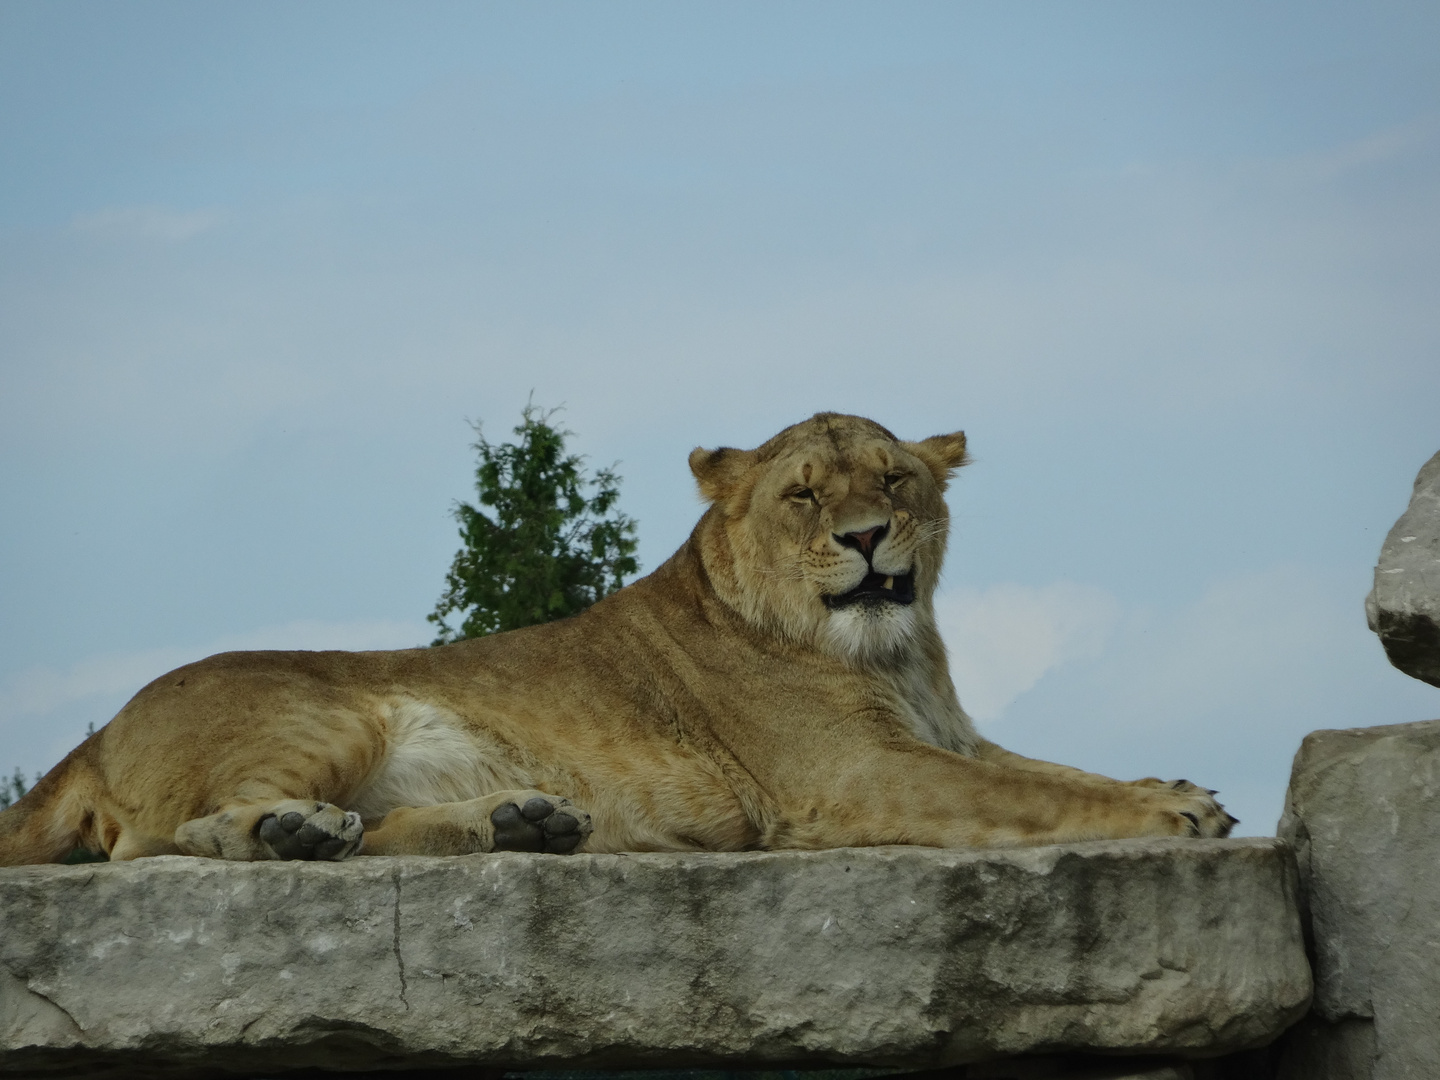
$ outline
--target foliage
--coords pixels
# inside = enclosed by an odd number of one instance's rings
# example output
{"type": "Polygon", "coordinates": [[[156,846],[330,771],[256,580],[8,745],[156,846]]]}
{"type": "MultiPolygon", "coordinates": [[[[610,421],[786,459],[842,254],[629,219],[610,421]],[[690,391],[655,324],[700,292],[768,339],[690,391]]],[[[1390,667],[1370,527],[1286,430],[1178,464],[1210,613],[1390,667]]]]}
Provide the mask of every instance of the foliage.
{"type": "MultiPolygon", "coordinates": [[[[17,767],[14,771],[12,776],[7,779],[0,778],[0,810],[8,808],[24,796],[28,789],[24,776],[21,770],[17,767]]],[[[40,778],[37,774],[36,781],[40,778]]]]}
{"type": "Polygon", "coordinates": [[[585,476],[582,457],[565,453],[565,439],[573,433],[549,424],[553,414],[527,404],[515,432],[517,443],[490,444],[476,425],[478,503],[490,512],[464,502],[454,508],[463,544],[447,574],[446,588],[428,620],[439,628],[435,646],[574,615],[622,585],[624,576],[637,572],[635,521],[617,510],[620,478],[612,469],[598,469],[592,478],[585,476]],[[457,629],[446,620],[457,613],[462,618],[457,629]]]}

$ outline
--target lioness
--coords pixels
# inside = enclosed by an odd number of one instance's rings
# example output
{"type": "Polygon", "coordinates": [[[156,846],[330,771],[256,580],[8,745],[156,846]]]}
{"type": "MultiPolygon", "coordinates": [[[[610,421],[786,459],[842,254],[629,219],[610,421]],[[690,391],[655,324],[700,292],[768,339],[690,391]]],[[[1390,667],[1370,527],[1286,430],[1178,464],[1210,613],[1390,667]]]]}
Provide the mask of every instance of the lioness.
{"type": "Polygon", "coordinates": [[[1226,836],[1234,821],[1207,791],[1185,781],[1127,783],[1015,755],[980,737],[957,701],[931,607],[948,533],[946,482],[967,459],[963,432],[906,443],[867,418],[822,413],[782,431],[755,451],[695,449],[688,460],[708,507],[687,542],[655,572],[566,620],[441,647],[385,652],[253,652],[220,654],[153,681],[0,818],[0,865],[56,860],[78,845],[121,859],[176,853],[228,859],[344,859],[352,855],[735,850],[907,844],[949,847],[1026,845],[1130,836],[1226,836]]]}

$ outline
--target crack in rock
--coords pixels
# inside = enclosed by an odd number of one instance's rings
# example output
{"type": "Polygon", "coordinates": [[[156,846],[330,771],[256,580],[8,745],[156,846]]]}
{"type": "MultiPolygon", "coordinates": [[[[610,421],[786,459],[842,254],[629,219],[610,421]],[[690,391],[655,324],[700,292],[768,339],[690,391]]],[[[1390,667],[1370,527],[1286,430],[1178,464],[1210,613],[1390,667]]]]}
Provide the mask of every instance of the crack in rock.
{"type": "Polygon", "coordinates": [[[31,985],[28,980],[18,975],[6,966],[0,964],[0,1028],[9,1040],[23,1033],[41,1043],[44,1037],[35,1038],[42,1030],[55,1035],[68,1036],[74,1043],[83,1041],[84,1030],[70,1011],[53,998],[31,985]]]}
{"type": "Polygon", "coordinates": [[[400,910],[401,888],[400,872],[397,868],[393,876],[395,888],[395,895],[393,919],[392,951],[396,961],[400,985],[400,998],[407,1012],[411,1009],[407,995],[408,985],[400,941],[400,910]]]}

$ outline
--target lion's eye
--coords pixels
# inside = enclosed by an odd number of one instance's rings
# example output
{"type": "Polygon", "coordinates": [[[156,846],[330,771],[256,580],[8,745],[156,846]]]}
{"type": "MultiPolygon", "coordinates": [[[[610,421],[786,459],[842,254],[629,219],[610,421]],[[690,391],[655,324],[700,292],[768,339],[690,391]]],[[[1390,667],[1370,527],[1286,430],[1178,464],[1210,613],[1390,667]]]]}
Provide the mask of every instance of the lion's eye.
{"type": "Polygon", "coordinates": [[[788,498],[794,501],[803,503],[806,502],[818,504],[818,501],[812,489],[806,488],[800,488],[792,491],[788,493],[788,498]]]}
{"type": "Polygon", "coordinates": [[[908,474],[901,472],[892,472],[885,475],[883,479],[884,486],[887,491],[893,491],[901,487],[908,478],[908,474]]]}

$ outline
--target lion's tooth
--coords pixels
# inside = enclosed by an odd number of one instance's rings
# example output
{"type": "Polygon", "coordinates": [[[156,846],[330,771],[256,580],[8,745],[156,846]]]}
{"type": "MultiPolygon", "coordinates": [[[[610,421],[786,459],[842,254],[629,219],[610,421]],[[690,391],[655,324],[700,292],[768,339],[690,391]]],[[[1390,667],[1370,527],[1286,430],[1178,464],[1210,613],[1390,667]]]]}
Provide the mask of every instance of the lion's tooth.
{"type": "Polygon", "coordinates": [[[894,576],[886,576],[883,587],[887,590],[893,590],[894,584],[894,576]]]}

